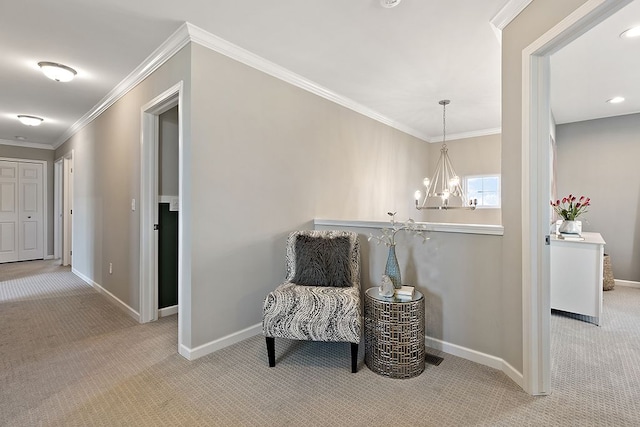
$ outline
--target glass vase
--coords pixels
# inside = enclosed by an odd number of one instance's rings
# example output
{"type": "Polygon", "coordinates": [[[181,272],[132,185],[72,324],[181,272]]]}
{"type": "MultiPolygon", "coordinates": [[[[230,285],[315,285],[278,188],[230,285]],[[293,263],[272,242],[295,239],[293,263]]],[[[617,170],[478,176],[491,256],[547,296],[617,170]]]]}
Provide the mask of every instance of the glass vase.
{"type": "Polygon", "coordinates": [[[389,250],[388,257],[385,270],[385,274],[390,278],[393,284],[396,289],[400,288],[402,285],[400,269],[396,255],[395,249],[395,245],[390,245],[389,250]]]}

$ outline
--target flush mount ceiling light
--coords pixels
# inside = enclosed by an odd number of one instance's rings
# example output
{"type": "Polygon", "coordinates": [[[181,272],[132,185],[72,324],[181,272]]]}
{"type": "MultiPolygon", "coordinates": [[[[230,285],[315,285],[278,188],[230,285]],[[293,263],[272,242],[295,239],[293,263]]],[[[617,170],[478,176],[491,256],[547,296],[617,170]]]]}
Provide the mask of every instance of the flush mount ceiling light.
{"type": "Polygon", "coordinates": [[[383,7],[388,8],[392,8],[396,6],[400,3],[401,0],[380,0],[380,3],[383,7]]]}
{"type": "Polygon", "coordinates": [[[446,143],[446,107],[450,102],[450,100],[442,100],[438,103],[443,106],[443,141],[436,169],[431,179],[425,178],[423,182],[426,192],[422,200],[422,194],[419,190],[415,192],[415,206],[417,210],[428,209],[437,209],[441,210],[454,209],[467,209],[474,210],[477,204],[477,200],[471,200],[467,203],[466,197],[462,188],[459,176],[456,174],[448,154],[448,149],[446,143]]]}
{"type": "Polygon", "coordinates": [[[76,76],[77,72],[72,68],[65,65],[52,62],[39,62],[38,65],[46,76],[51,79],[60,82],[69,82],[76,76]]]}
{"type": "Polygon", "coordinates": [[[36,116],[24,115],[17,115],[18,119],[25,125],[30,126],[38,126],[42,123],[44,119],[36,116]]]}
{"type": "Polygon", "coordinates": [[[614,104],[620,103],[624,101],[626,99],[623,97],[618,96],[613,98],[612,98],[606,101],[607,103],[614,104]]]}
{"type": "Polygon", "coordinates": [[[620,35],[621,38],[632,38],[639,37],[640,35],[640,26],[638,26],[626,30],[622,33],[620,35]]]}

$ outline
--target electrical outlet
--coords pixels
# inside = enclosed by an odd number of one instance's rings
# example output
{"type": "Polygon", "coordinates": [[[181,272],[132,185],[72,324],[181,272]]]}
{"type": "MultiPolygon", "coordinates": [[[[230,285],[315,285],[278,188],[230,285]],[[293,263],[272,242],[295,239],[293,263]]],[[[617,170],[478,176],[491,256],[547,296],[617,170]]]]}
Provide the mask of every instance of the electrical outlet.
{"type": "Polygon", "coordinates": [[[111,263],[109,263],[109,274],[112,274],[113,272],[113,264],[111,263]]]}

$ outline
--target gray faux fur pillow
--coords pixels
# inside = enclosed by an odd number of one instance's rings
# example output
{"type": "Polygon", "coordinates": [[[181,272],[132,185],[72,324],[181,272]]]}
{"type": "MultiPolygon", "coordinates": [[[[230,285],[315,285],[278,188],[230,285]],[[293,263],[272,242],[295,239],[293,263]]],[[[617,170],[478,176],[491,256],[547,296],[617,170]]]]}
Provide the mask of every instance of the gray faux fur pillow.
{"type": "Polygon", "coordinates": [[[351,287],[350,248],[350,241],[348,237],[342,236],[333,238],[313,237],[299,234],[296,239],[295,248],[296,257],[295,262],[295,275],[292,282],[299,285],[335,287],[351,287]]]}

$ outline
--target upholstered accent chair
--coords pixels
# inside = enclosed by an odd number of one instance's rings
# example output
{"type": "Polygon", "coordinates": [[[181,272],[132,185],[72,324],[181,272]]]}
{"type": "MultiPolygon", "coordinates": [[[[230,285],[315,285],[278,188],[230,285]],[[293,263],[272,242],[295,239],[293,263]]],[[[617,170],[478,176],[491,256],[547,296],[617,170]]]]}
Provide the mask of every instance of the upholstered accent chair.
{"type": "Polygon", "coordinates": [[[263,332],[266,338],[269,367],[275,367],[275,338],[332,342],[351,342],[351,372],[357,372],[358,359],[358,347],[362,332],[360,286],[360,250],[357,234],[353,232],[306,230],[290,233],[286,246],[286,280],[266,296],[263,307],[263,332]]]}

